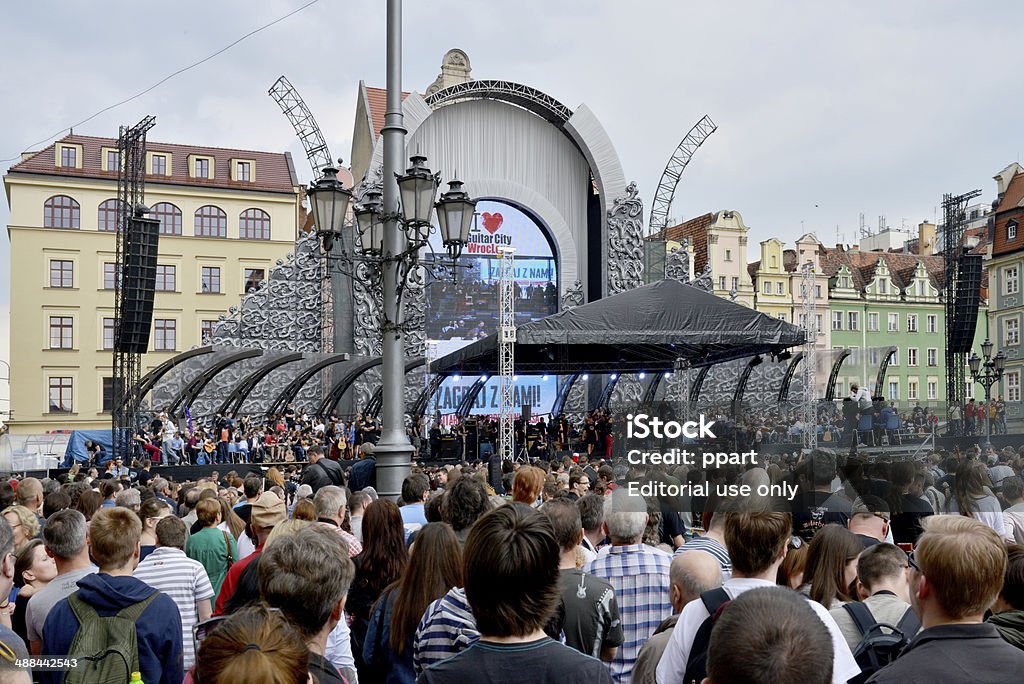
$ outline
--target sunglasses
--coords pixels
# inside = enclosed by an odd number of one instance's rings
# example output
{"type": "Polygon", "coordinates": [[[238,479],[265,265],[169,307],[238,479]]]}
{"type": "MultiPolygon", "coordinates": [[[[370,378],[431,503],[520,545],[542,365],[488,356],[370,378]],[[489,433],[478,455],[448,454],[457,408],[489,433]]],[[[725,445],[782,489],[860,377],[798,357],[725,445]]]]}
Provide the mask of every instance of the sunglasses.
{"type": "Polygon", "coordinates": [[[916,551],[911,551],[908,555],[908,563],[911,568],[920,573],[922,572],[921,568],[916,561],[915,556],[916,551]]]}

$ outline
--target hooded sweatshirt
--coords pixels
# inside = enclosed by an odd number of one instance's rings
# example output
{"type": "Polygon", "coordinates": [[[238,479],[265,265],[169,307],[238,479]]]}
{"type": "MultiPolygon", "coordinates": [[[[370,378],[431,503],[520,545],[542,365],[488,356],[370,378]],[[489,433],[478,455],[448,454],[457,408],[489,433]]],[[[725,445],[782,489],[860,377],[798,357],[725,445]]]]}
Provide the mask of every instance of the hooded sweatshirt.
{"type": "Polygon", "coordinates": [[[993,615],[989,618],[988,622],[995,626],[999,632],[1000,636],[1008,643],[1020,649],[1024,650],[1024,611],[1020,610],[1014,610],[998,613],[993,615]]]}
{"type": "MultiPolygon", "coordinates": [[[[170,597],[160,594],[152,601],[136,623],[139,664],[142,680],[147,684],[180,684],[184,678],[181,618],[177,606],[170,597]]],[[[85,577],[78,582],[78,597],[94,608],[101,617],[113,616],[122,609],[146,599],[158,590],[131,576],[114,576],[104,573],[97,573],[85,577]]],[[[68,654],[79,625],[66,597],[58,602],[50,612],[44,624],[43,653],[55,656],[68,654]]],[[[63,680],[63,673],[43,673],[43,682],[57,684],[63,680]]]]}

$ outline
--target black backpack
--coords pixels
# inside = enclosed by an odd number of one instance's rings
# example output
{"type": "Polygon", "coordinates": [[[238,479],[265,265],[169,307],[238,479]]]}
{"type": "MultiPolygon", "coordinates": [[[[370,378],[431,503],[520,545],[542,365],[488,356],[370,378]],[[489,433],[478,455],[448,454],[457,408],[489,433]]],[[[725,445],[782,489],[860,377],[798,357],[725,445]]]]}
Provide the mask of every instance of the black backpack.
{"type": "Polygon", "coordinates": [[[700,684],[706,676],[707,656],[711,633],[715,623],[724,608],[732,600],[726,591],[720,587],[702,593],[700,598],[709,614],[696,633],[690,651],[682,684],[700,684]]]}
{"type": "Polygon", "coordinates": [[[875,672],[894,661],[906,647],[921,628],[920,620],[909,606],[895,627],[884,623],[878,623],[864,602],[850,602],[842,607],[848,612],[863,637],[852,653],[861,670],[861,674],[849,680],[850,684],[860,684],[867,681],[875,672]],[[883,627],[893,631],[889,634],[882,631],[883,627]]]}

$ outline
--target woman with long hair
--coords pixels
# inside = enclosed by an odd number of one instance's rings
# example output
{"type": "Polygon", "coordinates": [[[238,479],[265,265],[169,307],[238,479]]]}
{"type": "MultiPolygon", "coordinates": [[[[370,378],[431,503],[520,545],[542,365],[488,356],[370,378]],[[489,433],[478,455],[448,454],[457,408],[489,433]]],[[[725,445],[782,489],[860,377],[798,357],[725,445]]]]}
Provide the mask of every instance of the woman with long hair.
{"type": "Polygon", "coordinates": [[[154,551],[157,545],[157,540],[155,528],[160,519],[171,514],[170,505],[154,496],[142,502],[139,509],[139,514],[142,524],[142,531],[140,543],[140,561],[154,551]]]}
{"type": "Polygon", "coordinates": [[[829,610],[856,599],[851,593],[850,588],[856,578],[856,561],[863,548],[863,544],[857,536],[841,525],[829,523],[819,530],[814,536],[808,548],[802,584],[800,591],[829,610]]]}
{"type": "Polygon", "coordinates": [[[451,588],[462,584],[461,550],[451,527],[443,523],[429,523],[417,532],[409,561],[400,579],[387,587],[374,608],[363,647],[363,659],[373,681],[382,681],[386,684],[414,684],[416,677],[413,667],[413,639],[418,623],[431,602],[445,595],[451,588]]]}
{"type": "Polygon", "coordinates": [[[217,499],[207,498],[199,501],[196,508],[197,518],[202,528],[189,538],[186,548],[186,554],[203,565],[206,570],[214,592],[214,603],[229,569],[239,558],[236,540],[218,526],[221,522],[221,508],[217,499]]]}
{"type": "Polygon", "coordinates": [[[220,529],[227,532],[237,541],[245,530],[245,522],[234,510],[225,498],[216,498],[221,508],[221,522],[218,524],[220,529]]]}
{"type": "Polygon", "coordinates": [[[968,458],[961,462],[956,471],[952,494],[947,501],[947,511],[954,514],[958,513],[969,517],[973,517],[983,522],[993,529],[1001,537],[1005,537],[1005,530],[1002,509],[997,498],[992,493],[992,486],[986,466],[983,462],[968,458]]]}
{"type": "Polygon", "coordinates": [[[26,618],[27,605],[30,597],[47,585],[58,574],[54,559],[48,555],[43,541],[39,539],[32,539],[22,546],[16,556],[14,570],[14,586],[19,588],[12,617],[12,628],[28,644],[26,618]]]}
{"type": "Polygon", "coordinates": [[[353,559],[355,566],[355,576],[347,598],[346,609],[353,619],[351,624],[354,654],[360,679],[363,679],[363,666],[361,654],[369,623],[372,608],[385,588],[397,580],[405,570],[408,559],[403,522],[398,506],[390,500],[378,499],[365,508],[363,526],[363,551],[353,559]]]}

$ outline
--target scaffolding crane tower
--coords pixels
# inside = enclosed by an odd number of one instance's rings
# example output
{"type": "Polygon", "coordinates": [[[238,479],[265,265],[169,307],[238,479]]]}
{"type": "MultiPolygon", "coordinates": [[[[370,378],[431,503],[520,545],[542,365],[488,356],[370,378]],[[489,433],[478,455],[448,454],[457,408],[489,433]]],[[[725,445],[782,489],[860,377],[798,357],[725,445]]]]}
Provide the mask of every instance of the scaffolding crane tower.
{"type": "Polygon", "coordinates": [[[515,300],[516,284],[514,278],[514,248],[506,247],[499,249],[499,328],[498,332],[499,350],[499,455],[502,460],[512,460],[515,454],[514,449],[514,346],[516,339],[515,314],[515,300]]]}
{"type": "Polygon", "coordinates": [[[803,448],[808,451],[813,451],[817,445],[817,417],[816,372],[817,314],[816,272],[812,262],[807,262],[801,268],[801,285],[802,327],[805,332],[805,340],[801,364],[804,389],[801,406],[802,411],[801,419],[804,427],[802,436],[803,448]]]}
{"type": "Polygon", "coordinates": [[[304,101],[286,77],[282,75],[267,92],[278,104],[292,125],[303,146],[312,169],[314,179],[318,178],[325,167],[332,167],[334,164],[326,142],[318,125],[304,101]]]}

